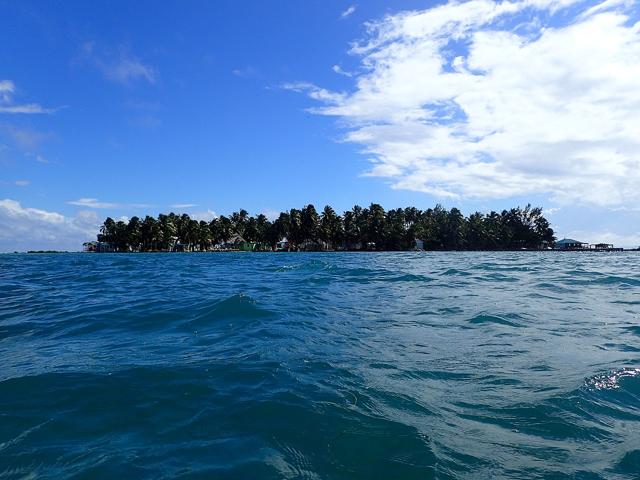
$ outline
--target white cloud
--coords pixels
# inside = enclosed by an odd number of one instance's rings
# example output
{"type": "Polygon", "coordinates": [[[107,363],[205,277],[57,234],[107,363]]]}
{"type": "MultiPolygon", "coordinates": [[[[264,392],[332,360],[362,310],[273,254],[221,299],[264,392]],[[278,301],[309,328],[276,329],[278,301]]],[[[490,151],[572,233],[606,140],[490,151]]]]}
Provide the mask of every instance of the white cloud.
{"type": "Polygon", "coordinates": [[[425,10],[399,13],[367,25],[367,38],[352,46],[351,53],[360,59],[362,73],[356,75],[354,92],[334,92],[306,82],[289,83],[283,87],[305,93],[323,104],[312,112],[339,117],[348,129],[345,140],[362,146],[363,152],[372,158],[373,166],[367,175],[391,178],[393,188],[421,191],[444,197],[499,198],[546,193],[557,203],[583,202],[613,207],[624,204],[640,206],[640,23],[634,23],[625,9],[629,3],[611,0],[597,4],[567,0],[531,0],[495,2],[488,0],[473,0],[463,3],[453,2],[425,10]]]}
{"type": "Polygon", "coordinates": [[[117,208],[122,206],[117,203],[105,202],[101,202],[94,198],[81,198],[74,201],[68,201],[67,204],[77,206],[88,208],[102,209],[117,208]]]}
{"type": "MultiPolygon", "coordinates": [[[[319,87],[309,82],[290,82],[282,85],[282,89],[307,93],[312,99],[332,104],[339,105],[344,102],[347,98],[345,94],[333,92],[319,87]]],[[[316,111],[323,112],[324,112],[324,108],[316,111]]],[[[313,112],[317,110],[312,109],[313,112]]]]}
{"type": "Polygon", "coordinates": [[[198,204],[184,203],[182,204],[172,204],[168,206],[171,208],[180,209],[196,207],[197,205],[198,204]]]}
{"type": "Polygon", "coordinates": [[[14,182],[16,186],[28,186],[30,183],[30,181],[28,180],[17,180],[14,182]]]}
{"type": "Polygon", "coordinates": [[[266,209],[261,212],[261,214],[265,215],[269,221],[274,221],[279,217],[280,213],[279,211],[272,209],[266,209]]]}
{"type": "Polygon", "coordinates": [[[0,113],[12,113],[33,114],[52,113],[56,111],[57,109],[46,108],[39,105],[40,104],[32,103],[31,104],[15,105],[0,105],[0,113]]]}
{"type": "Polygon", "coordinates": [[[199,221],[203,220],[208,222],[215,218],[219,217],[218,216],[215,211],[208,209],[205,211],[199,211],[193,212],[189,214],[190,218],[199,221]]]}
{"type": "Polygon", "coordinates": [[[58,108],[46,108],[36,103],[22,104],[15,104],[13,96],[16,90],[15,85],[11,80],[0,80],[0,113],[19,114],[39,114],[52,113],[58,110],[58,108]]]}
{"type": "Polygon", "coordinates": [[[11,101],[12,95],[15,91],[15,85],[12,81],[8,80],[0,80],[0,102],[4,103],[8,103],[11,101]]]}
{"type": "Polygon", "coordinates": [[[545,208],[543,211],[543,215],[546,216],[551,216],[560,211],[562,209],[559,207],[552,207],[550,208],[545,208]]]}
{"type": "Polygon", "coordinates": [[[83,56],[87,59],[99,70],[103,73],[106,78],[114,82],[126,85],[138,80],[142,80],[155,85],[157,78],[157,71],[151,66],[144,63],[135,56],[128,52],[125,48],[121,48],[116,52],[109,52],[105,54],[98,53],[93,42],[88,42],[83,45],[83,56]]]}
{"type": "Polygon", "coordinates": [[[350,16],[356,11],[357,7],[357,5],[350,5],[346,10],[341,13],[340,18],[343,19],[344,19],[350,16]]]}
{"type": "Polygon", "coordinates": [[[84,241],[94,239],[98,230],[99,222],[95,212],[81,211],[74,217],[68,217],[58,213],[34,208],[23,207],[18,201],[8,199],[0,200],[0,251],[6,251],[36,249],[53,249],[80,250],[84,241]]]}
{"type": "Polygon", "coordinates": [[[72,201],[68,201],[67,204],[77,206],[88,208],[101,209],[130,208],[139,209],[146,208],[150,208],[154,206],[152,204],[140,203],[124,204],[120,203],[108,202],[102,202],[95,198],[82,198],[72,201]]]}
{"type": "Polygon", "coordinates": [[[580,17],[585,17],[603,11],[616,8],[621,6],[630,7],[633,5],[633,0],[606,0],[602,2],[595,5],[584,12],[580,17]]]}
{"type": "Polygon", "coordinates": [[[348,77],[352,77],[353,75],[352,73],[345,71],[340,66],[336,64],[337,65],[333,65],[332,69],[335,73],[348,77]]]}

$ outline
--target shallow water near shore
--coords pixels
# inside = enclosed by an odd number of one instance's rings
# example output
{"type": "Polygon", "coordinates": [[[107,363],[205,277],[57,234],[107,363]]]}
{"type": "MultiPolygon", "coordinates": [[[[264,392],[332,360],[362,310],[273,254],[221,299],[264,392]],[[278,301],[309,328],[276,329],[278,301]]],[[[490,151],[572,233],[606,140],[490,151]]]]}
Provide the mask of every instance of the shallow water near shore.
{"type": "Polygon", "coordinates": [[[0,479],[58,478],[401,479],[637,479],[640,475],[640,253],[591,254],[539,252],[410,253],[172,254],[120,254],[0,255],[0,479]]]}

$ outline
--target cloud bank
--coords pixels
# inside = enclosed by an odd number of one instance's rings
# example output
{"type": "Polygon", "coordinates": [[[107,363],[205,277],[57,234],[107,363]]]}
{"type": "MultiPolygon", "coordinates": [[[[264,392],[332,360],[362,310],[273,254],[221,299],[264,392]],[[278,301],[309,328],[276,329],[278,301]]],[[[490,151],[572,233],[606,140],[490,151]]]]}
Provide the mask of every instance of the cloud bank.
{"type": "Polygon", "coordinates": [[[453,2],[425,10],[399,13],[367,25],[367,37],[352,46],[350,52],[361,62],[352,92],[336,92],[303,82],[289,84],[284,87],[305,92],[321,105],[311,110],[317,114],[336,116],[347,129],[345,140],[360,145],[373,164],[367,175],[390,179],[393,188],[421,191],[441,197],[502,198],[545,193],[555,202],[593,204],[612,207],[623,205],[640,206],[640,30],[640,22],[633,20],[633,3],[615,0],[598,3],[569,0],[535,0],[495,2],[487,0],[473,0],[463,3],[453,2]]]}
{"type": "Polygon", "coordinates": [[[11,199],[0,200],[0,251],[6,251],[36,249],[59,249],[75,251],[80,250],[84,241],[95,239],[99,224],[96,213],[89,211],[79,211],[75,217],[68,217],[58,213],[34,208],[23,207],[19,202],[11,199]]]}

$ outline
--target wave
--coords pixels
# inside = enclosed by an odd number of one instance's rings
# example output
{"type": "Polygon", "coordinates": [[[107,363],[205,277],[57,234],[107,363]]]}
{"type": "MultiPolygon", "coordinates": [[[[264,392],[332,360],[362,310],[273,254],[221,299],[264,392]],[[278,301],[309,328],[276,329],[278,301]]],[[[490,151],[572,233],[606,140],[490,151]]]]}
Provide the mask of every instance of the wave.
{"type": "MultiPolygon", "coordinates": [[[[640,376],[640,368],[634,368],[626,367],[621,369],[611,371],[599,374],[589,378],[585,381],[585,385],[588,389],[599,390],[612,390],[620,388],[627,385],[628,380],[640,376]]],[[[640,378],[636,378],[637,382],[629,382],[634,386],[640,386],[640,378]]]]}
{"type": "Polygon", "coordinates": [[[303,271],[310,272],[326,270],[330,270],[335,267],[333,263],[323,260],[315,259],[309,261],[292,264],[286,264],[275,268],[274,271],[279,273],[288,272],[292,272],[303,271]]]}
{"type": "Polygon", "coordinates": [[[573,279],[572,282],[577,285],[601,285],[606,286],[610,285],[625,286],[635,287],[636,286],[640,286],[640,279],[628,276],[610,275],[606,275],[602,274],[598,275],[591,274],[590,276],[596,278],[580,279],[573,279]]]}
{"type": "Polygon", "coordinates": [[[640,325],[635,325],[631,326],[623,327],[624,330],[629,332],[632,334],[640,336],[640,325]]]}
{"type": "Polygon", "coordinates": [[[475,316],[468,320],[468,323],[475,324],[475,325],[492,324],[514,327],[522,327],[525,326],[512,320],[521,318],[517,315],[500,316],[488,314],[481,314],[475,316]]]}
{"type": "Polygon", "coordinates": [[[188,320],[183,325],[190,329],[207,330],[207,329],[220,327],[227,328],[238,328],[271,318],[275,318],[279,315],[263,307],[253,298],[244,294],[236,294],[221,300],[212,302],[191,310],[187,316],[188,320]]]}

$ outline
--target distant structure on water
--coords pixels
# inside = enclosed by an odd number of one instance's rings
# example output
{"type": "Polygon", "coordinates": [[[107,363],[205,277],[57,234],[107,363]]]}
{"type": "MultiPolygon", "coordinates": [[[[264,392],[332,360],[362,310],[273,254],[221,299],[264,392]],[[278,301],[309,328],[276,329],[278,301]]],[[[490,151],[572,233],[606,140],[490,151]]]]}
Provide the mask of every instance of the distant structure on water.
{"type": "Polygon", "coordinates": [[[555,242],[555,248],[558,250],[583,250],[588,249],[589,245],[588,243],[583,242],[576,240],[568,238],[564,238],[555,242]]]}
{"type": "Polygon", "coordinates": [[[103,241],[92,241],[83,243],[83,252],[107,253],[115,252],[117,251],[115,247],[112,243],[103,241]]]}
{"type": "Polygon", "coordinates": [[[569,238],[564,238],[555,242],[555,249],[562,251],[591,251],[608,252],[623,251],[623,248],[616,247],[612,244],[603,243],[591,244],[573,239],[569,238]]]}

